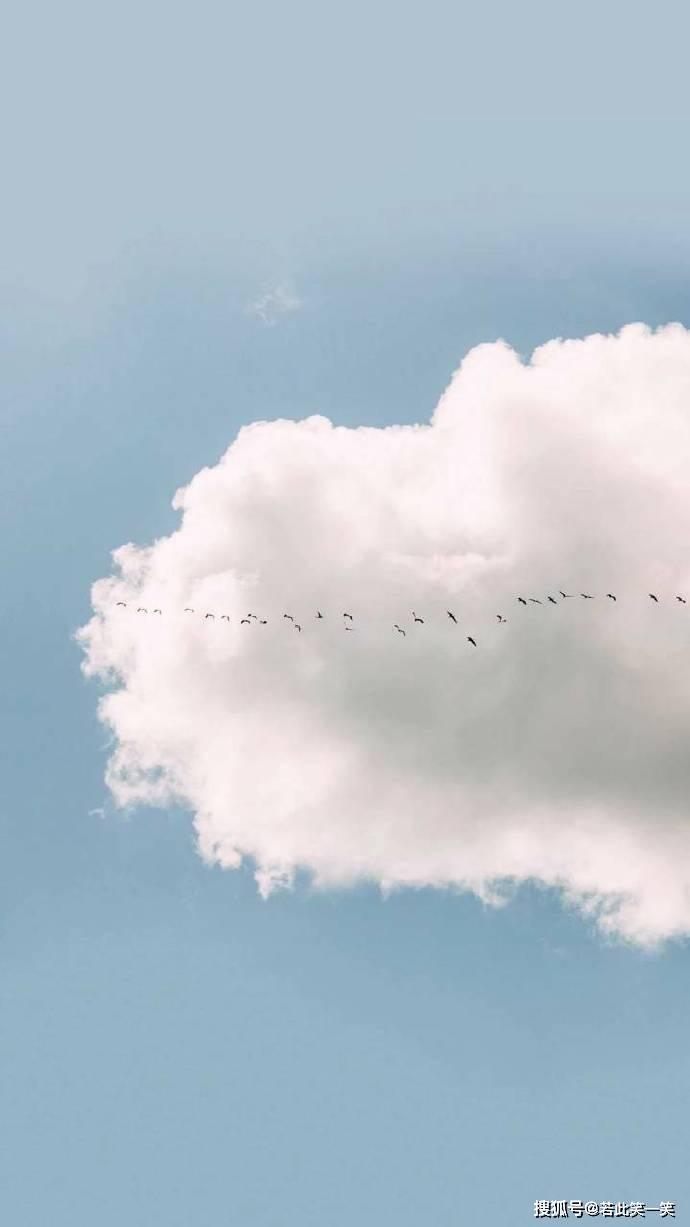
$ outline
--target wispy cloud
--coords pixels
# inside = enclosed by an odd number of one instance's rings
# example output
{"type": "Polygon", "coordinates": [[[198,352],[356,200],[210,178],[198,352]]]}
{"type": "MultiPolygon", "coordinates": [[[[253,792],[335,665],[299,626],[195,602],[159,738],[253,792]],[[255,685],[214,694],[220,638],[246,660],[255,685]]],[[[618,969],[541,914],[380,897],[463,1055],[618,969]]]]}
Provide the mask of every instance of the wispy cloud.
{"type": "Polygon", "coordinates": [[[260,320],[267,325],[275,325],[281,317],[297,312],[303,305],[302,300],[284,283],[271,290],[246,306],[246,313],[260,320]]]}
{"type": "Polygon", "coordinates": [[[218,465],[200,471],[174,501],[184,514],[178,532],[142,549],[130,544],[115,552],[117,574],[93,587],[94,618],[81,633],[87,672],[117,685],[101,701],[100,716],[115,738],[108,780],[118,804],[182,802],[193,811],[201,854],[229,868],[251,857],[262,894],[286,886],[301,868],[321,887],[373,879],[386,891],[407,885],[470,889],[491,904],[507,900],[517,883],[535,880],[555,887],[608,931],[646,945],[690,931],[690,795],[688,638],[690,505],[688,496],[690,333],[677,324],[655,332],[635,324],[619,335],[546,343],[525,363],[503,342],[469,352],[431,418],[422,425],[348,429],[318,417],[245,426],[218,465]],[[597,594],[594,600],[560,599],[559,590],[597,594]],[[163,608],[162,617],[136,615],[138,606],[163,608]],[[344,633],[343,610],[354,614],[353,631],[344,633]],[[239,623],[251,609],[268,622],[239,623]],[[545,603],[520,605],[518,595],[545,603]]]}

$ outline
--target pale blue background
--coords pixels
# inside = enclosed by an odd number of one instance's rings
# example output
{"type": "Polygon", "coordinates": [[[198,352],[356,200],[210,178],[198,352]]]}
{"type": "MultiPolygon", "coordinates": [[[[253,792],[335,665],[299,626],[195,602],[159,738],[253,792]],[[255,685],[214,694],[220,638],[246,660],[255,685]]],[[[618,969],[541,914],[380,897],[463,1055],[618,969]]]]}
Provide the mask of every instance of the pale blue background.
{"type": "Polygon", "coordinates": [[[681,8],[489,5],[472,12],[433,3],[412,16],[398,5],[266,5],[17,6],[3,37],[2,322],[2,685],[0,1219],[10,1227],[426,1227],[474,1222],[505,1227],[531,1222],[535,1197],[677,1201],[679,1223],[690,1205],[687,1148],[689,965],[684,945],[655,957],[608,946],[546,893],[526,891],[498,914],[472,900],[424,892],[381,900],[373,890],[313,898],[305,887],[262,903],[249,874],[206,869],[195,854],[189,817],[147,812],[123,820],[104,801],[105,735],[95,721],[96,687],[83,681],[71,633],[88,615],[88,585],[109,568],[109,549],[129,539],[142,543],[175,526],[170,497],[201,466],[216,460],[246,420],[320,412],[347,424],[424,420],[468,346],[503,335],[523,352],[551,337],[614,329],[632,320],[689,322],[688,125],[682,117],[687,37],[681,8]],[[303,310],[268,328],[244,313],[246,304],[285,280],[303,298],[303,310]]]}

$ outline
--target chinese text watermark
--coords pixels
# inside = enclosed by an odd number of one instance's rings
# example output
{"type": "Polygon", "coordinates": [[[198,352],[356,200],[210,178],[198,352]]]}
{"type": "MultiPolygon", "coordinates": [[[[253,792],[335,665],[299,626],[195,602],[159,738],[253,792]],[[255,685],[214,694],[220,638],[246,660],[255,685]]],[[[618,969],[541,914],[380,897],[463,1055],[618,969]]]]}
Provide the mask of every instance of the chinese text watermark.
{"type": "Polygon", "coordinates": [[[566,1218],[570,1217],[581,1218],[585,1216],[622,1217],[644,1217],[648,1214],[657,1214],[661,1217],[675,1217],[675,1203],[670,1201],[662,1201],[654,1207],[638,1201],[626,1202],[602,1202],[574,1200],[537,1200],[534,1204],[534,1218],[566,1218]]]}

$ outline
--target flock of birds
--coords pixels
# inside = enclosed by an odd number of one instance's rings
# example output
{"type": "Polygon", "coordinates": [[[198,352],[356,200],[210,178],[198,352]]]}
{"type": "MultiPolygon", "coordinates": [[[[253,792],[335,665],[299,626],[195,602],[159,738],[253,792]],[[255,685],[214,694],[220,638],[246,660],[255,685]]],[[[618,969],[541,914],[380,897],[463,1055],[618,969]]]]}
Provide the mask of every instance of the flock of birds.
{"type": "MultiPolygon", "coordinates": [[[[245,617],[240,619],[240,625],[266,625],[268,620],[259,618],[256,614],[250,613],[245,617]]],[[[562,600],[581,598],[585,600],[595,599],[595,595],[588,593],[567,593],[559,589],[559,595],[562,600]]],[[[351,612],[343,612],[342,619],[344,630],[349,631],[353,630],[354,618],[351,612]]],[[[517,601],[526,607],[530,603],[542,605],[546,603],[539,598],[517,596],[517,601]]],[[[290,613],[283,613],[282,618],[290,622],[295,630],[301,633],[302,627],[290,613]]],[[[424,625],[425,620],[413,610],[411,614],[414,624],[424,625]]],[[[408,632],[396,622],[391,628],[404,637],[408,632]]],[[[451,610],[446,610],[448,618],[457,625],[459,620],[451,610]]],[[[203,620],[217,620],[214,612],[206,612],[203,616],[203,620]]],[[[547,603],[558,604],[560,600],[549,594],[545,599],[547,603]]],[[[135,609],[138,614],[150,614],[147,607],[139,606],[135,609]]],[[[498,623],[505,624],[508,619],[499,612],[496,616],[498,623]]],[[[649,599],[658,604],[660,597],[654,593],[648,593],[649,599]]],[[[220,614],[218,620],[230,622],[232,618],[227,614],[220,614]]],[[[183,613],[196,615],[196,609],[186,606],[183,613]]],[[[129,608],[128,603],[123,600],[116,602],[116,607],[129,608]]],[[[617,598],[615,594],[608,592],[604,598],[616,602],[617,598]]],[[[686,605],[686,598],[676,594],[675,601],[686,605]]],[[[473,636],[467,635],[466,640],[476,648],[477,644],[473,636]]],[[[162,609],[157,607],[150,611],[152,615],[162,615],[162,609]]],[[[324,614],[317,609],[314,620],[324,619],[324,614]]]]}

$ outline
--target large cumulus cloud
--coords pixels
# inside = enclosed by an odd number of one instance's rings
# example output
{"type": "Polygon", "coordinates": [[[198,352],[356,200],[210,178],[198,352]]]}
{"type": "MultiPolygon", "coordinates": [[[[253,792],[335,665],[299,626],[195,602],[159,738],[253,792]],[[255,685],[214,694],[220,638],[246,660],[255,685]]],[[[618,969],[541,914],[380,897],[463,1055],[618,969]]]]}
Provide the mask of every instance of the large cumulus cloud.
{"type": "Polygon", "coordinates": [[[383,428],[337,428],[323,417],[256,423],[243,428],[218,465],[200,471],[173,502],[182,514],[178,531],[148,547],[124,546],[114,552],[115,574],[93,585],[94,618],[79,632],[86,673],[108,683],[99,710],[114,739],[107,780],[119,805],[180,802],[192,810],[202,856],[231,868],[252,857],[262,893],[289,883],[301,868],[321,887],[371,880],[383,885],[457,887],[499,902],[515,884],[531,879],[558,887],[607,931],[646,945],[690,931],[690,494],[690,333],[678,324],[656,331],[632,324],[617,335],[546,343],[526,363],[504,343],[479,346],[467,355],[427,424],[383,428]],[[515,598],[557,596],[559,590],[596,596],[523,607],[515,598]],[[344,632],[342,612],[354,614],[354,630],[344,632]],[[268,624],[240,625],[251,611],[268,624]],[[293,613],[303,632],[281,616],[293,613]]]}

